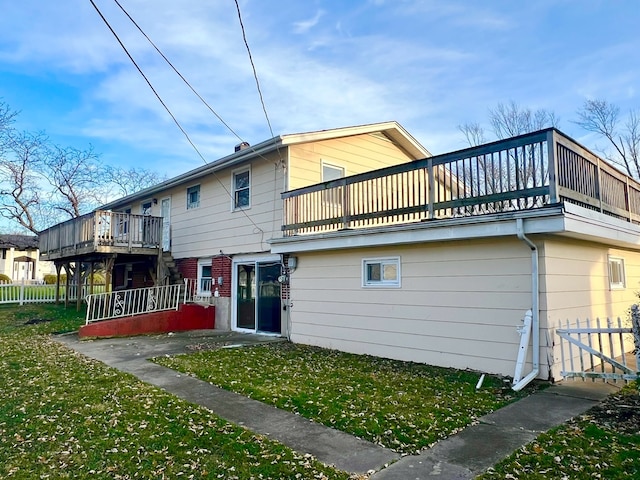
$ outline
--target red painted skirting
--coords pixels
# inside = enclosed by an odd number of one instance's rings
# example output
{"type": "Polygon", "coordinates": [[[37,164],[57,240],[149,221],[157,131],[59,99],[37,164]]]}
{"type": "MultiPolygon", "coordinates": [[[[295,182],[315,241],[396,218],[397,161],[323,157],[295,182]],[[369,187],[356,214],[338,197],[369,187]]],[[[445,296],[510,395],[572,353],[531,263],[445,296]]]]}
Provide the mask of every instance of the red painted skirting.
{"type": "Polygon", "coordinates": [[[79,330],[79,338],[94,337],[115,337],[191,330],[204,329],[213,329],[215,325],[215,307],[192,304],[185,304],[180,306],[179,310],[157,312],[118,319],[102,321],[83,326],[79,330]]]}

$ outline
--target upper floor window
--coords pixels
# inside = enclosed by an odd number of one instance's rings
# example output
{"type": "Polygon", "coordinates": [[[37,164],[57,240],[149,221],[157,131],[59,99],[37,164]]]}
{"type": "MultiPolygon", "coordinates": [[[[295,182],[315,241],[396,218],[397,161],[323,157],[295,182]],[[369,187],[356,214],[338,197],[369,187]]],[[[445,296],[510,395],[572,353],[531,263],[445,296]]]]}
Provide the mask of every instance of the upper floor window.
{"type": "Polygon", "coordinates": [[[192,209],[196,208],[200,206],[200,185],[196,185],[191,187],[187,188],[187,209],[192,209]]]}
{"type": "MultiPolygon", "coordinates": [[[[339,179],[345,177],[345,169],[342,167],[322,162],[322,182],[325,182],[339,179]]],[[[337,186],[322,192],[322,201],[334,205],[339,205],[343,199],[343,187],[337,186]]]]}
{"type": "Polygon", "coordinates": [[[339,179],[345,177],[345,171],[344,167],[329,164],[322,162],[322,182],[330,181],[339,179]]]}
{"type": "Polygon", "coordinates": [[[141,211],[142,215],[151,215],[152,209],[152,201],[150,201],[142,203],[141,207],[141,211]]]}
{"type": "Polygon", "coordinates": [[[626,285],[625,276],[624,259],[617,257],[609,257],[608,262],[609,275],[610,289],[623,289],[626,285]]]}
{"type": "Polygon", "coordinates": [[[232,186],[233,194],[233,209],[239,209],[250,207],[250,191],[251,181],[250,170],[244,170],[233,173],[233,182],[232,186]]]}

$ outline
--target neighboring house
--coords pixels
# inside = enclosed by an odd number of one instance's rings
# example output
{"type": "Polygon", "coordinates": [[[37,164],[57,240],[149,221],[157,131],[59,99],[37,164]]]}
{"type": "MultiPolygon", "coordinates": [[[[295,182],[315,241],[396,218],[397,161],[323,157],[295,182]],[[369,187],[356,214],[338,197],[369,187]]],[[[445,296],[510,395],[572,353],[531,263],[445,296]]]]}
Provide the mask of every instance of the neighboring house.
{"type": "Polygon", "coordinates": [[[42,256],[58,263],[106,260],[114,289],[165,282],[173,262],[184,278],[196,279],[200,296],[212,296],[218,328],[285,335],[295,342],[426,363],[512,375],[520,345],[519,326],[526,310],[533,310],[532,345],[525,372],[542,379],[560,379],[555,329],[560,321],[622,315],[636,299],[640,275],[640,185],[558,131],[550,129],[434,157],[395,122],[280,136],[252,147],[240,146],[235,153],[134,195],[113,202],[82,220],[56,226],[41,234],[42,256]]]}
{"type": "Polygon", "coordinates": [[[38,241],[38,237],[31,235],[6,234],[0,236],[0,274],[4,274],[14,282],[26,282],[43,281],[44,275],[55,273],[53,262],[40,261],[39,256],[38,241]]]}

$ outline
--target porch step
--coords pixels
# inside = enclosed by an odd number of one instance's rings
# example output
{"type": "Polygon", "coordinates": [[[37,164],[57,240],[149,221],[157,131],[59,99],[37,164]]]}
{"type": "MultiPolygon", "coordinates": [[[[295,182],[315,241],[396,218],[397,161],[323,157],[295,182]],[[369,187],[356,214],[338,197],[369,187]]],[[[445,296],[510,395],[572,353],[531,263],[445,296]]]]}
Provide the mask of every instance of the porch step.
{"type": "Polygon", "coordinates": [[[177,284],[183,282],[183,276],[177,268],[176,263],[172,256],[171,252],[163,252],[160,260],[164,268],[165,272],[165,277],[169,279],[170,284],[177,284]]]}

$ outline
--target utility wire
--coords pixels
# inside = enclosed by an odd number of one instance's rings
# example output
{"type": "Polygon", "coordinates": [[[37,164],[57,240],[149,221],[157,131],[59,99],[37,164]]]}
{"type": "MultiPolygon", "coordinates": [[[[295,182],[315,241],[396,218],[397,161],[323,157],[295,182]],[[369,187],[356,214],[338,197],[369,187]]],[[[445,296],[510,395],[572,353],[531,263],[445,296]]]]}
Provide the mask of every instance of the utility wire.
{"type": "Polygon", "coordinates": [[[131,16],[120,3],[118,0],[113,0],[117,5],[139,31],[153,47],[156,51],[181,79],[197,97],[218,119],[228,130],[242,142],[244,141],[224,120],[191,85],[188,81],[177,69],[172,63],[157,46],[143,30],[135,20],[131,16]]]}
{"type": "MultiPolygon", "coordinates": [[[[165,109],[201,159],[206,164],[208,163],[202,154],[191,139],[180,123],[162,99],[150,81],[130,53],[118,35],[104,16],[93,0],[90,0],[90,2],[105,24],[114,36],[131,61],[165,109]]],[[[216,173],[211,171],[220,185],[232,201],[234,200],[230,192],[216,173]]],[[[240,210],[253,226],[264,236],[264,232],[243,209],[240,210]]]]}
{"type": "Polygon", "coordinates": [[[94,0],[90,0],[90,2],[105,24],[114,36],[126,54],[155,95],[158,100],[162,105],[191,145],[202,160],[206,164],[208,163],[197,147],[193,142],[188,134],[181,125],[180,123],[162,99],[148,78],[132,56],[118,35],[112,27],[94,2],[94,0]]]}
{"type": "MultiPolygon", "coordinates": [[[[121,4],[118,0],[114,0],[115,3],[150,44],[163,59],[196,96],[219,121],[242,143],[248,143],[226,122],[195,89],[152,40],[121,4]]],[[[271,136],[276,144],[276,148],[280,159],[282,162],[282,157],[269,121],[260,90],[259,83],[258,88],[263,108],[269,127],[271,136]]],[[[272,163],[268,159],[258,152],[250,145],[249,149],[267,162],[272,163]]],[[[257,78],[254,66],[254,75],[257,83],[257,78]]],[[[245,45],[249,48],[245,38],[245,45]]],[[[243,33],[244,36],[244,28],[243,33]]]]}
{"type": "Polygon", "coordinates": [[[272,126],[269,118],[261,89],[252,55],[247,39],[240,8],[238,0],[235,0],[235,3],[244,43],[247,51],[252,68],[255,81],[260,100],[267,123],[272,137],[274,137],[272,126]]]}

